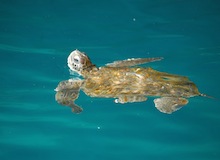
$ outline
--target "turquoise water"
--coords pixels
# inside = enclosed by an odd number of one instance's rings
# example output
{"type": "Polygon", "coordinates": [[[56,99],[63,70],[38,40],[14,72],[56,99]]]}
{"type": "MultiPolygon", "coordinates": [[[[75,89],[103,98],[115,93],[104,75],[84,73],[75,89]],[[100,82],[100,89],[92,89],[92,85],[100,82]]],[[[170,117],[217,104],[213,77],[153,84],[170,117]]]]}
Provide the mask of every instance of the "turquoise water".
{"type": "Polygon", "coordinates": [[[110,159],[121,159],[134,160],[158,159],[220,160],[220,101],[219,86],[220,78],[219,74],[220,62],[220,5],[218,0],[144,0],[91,1],[71,0],[62,1],[42,0],[30,1],[0,0],[0,7],[0,89],[0,160],[7,160],[17,159],[24,160],[42,160],[46,159],[61,160],[79,159],[83,160],[110,159]],[[76,48],[87,53],[95,64],[100,66],[115,60],[137,57],[164,57],[163,61],[152,63],[144,65],[162,71],[189,76],[190,79],[196,83],[200,91],[216,98],[212,99],[200,97],[191,98],[187,106],[171,115],[160,113],[154,106],[152,97],[146,102],[120,105],[114,103],[113,99],[93,98],[87,96],[81,91],[77,103],[85,109],[82,114],[76,115],[71,113],[70,108],[61,106],[54,101],[54,89],[60,81],[70,78],[67,66],[66,60],[70,52],[76,48]]]}

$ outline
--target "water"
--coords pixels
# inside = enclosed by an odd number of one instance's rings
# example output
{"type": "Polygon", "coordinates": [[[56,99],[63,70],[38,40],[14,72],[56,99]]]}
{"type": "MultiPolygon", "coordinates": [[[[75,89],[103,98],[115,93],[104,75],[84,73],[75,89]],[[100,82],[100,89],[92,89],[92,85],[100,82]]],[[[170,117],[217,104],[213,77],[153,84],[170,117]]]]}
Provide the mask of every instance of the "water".
{"type": "Polygon", "coordinates": [[[220,159],[220,138],[219,134],[220,128],[219,88],[220,44],[220,3],[216,0],[193,0],[189,1],[181,0],[127,1],[121,0],[113,1],[56,1],[46,0],[26,1],[0,0],[0,7],[0,79],[0,160],[20,159],[25,160],[51,159],[55,160],[62,159],[87,159],[169,159],[216,160],[220,159]],[[152,97],[146,102],[121,105],[113,103],[113,99],[91,98],[81,92],[77,103],[84,108],[84,112],[78,115],[72,114],[70,108],[61,106],[54,101],[54,89],[60,81],[70,78],[66,62],[68,54],[76,48],[87,53],[97,66],[101,66],[112,61],[134,57],[155,57],[160,56],[165,57],[163,61],[147,64],[157,70],[189,76],[197,85],[202,93],[205,93],[217,98],[211,99],[200,97],[191,98],[187,106],[171,115],[162,114],[154,107],[152,97]]]}

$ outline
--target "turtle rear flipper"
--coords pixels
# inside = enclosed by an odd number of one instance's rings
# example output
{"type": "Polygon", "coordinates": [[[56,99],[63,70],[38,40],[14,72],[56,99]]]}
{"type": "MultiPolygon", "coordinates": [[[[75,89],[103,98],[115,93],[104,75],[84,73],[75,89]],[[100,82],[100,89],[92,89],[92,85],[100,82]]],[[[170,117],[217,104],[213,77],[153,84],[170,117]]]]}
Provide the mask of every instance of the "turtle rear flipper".
{"type": "Polygon", "coordinates": [[[114,62],[106,64],[107,67],[127,67],[134,66],[146,63],[157,61],[159,61],[163,59],[162,57],[158,57],[154,58],[133,58],[125,60],[114,61],[114,62]]]}
{"type": "Polygon", "coordinates": [[[164,97],[160,98],[154,99],[155,107],[161,112],[165,113],[170,114],[180,109],[189,102],[188,101],[188,100],[184,98],[180,97],[164,97]]]}

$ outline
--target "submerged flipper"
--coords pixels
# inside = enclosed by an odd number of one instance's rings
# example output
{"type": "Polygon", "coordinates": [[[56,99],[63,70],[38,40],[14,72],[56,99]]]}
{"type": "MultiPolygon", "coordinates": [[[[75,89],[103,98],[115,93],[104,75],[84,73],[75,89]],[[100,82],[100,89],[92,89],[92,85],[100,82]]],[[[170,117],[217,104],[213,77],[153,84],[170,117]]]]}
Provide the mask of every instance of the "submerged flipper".
{"type": "Polygon", "coordinates": [[[150,62],[159,61],[163,59],[162,57],[157,57],[159,58],[133,58],[125,60],[117,61],[115,61],[111,63],[106,64],[106,66],[111,67],[126,67],[138,65],[150,62]]]}
{"type": "Polygon", "coordinates": [[[72,112],[77,113],[79,113],[83,111],[83,109],[74,103],[74,99],[75,101],[78,97],[79,93],[79,91],[71,90],[61,90],[63,91],[58,91],[56,94],[55,98],[58,103],[65,106],[68,106],[72,108],[72,112]]]}
{"type": "Polygon", "coordinates": [[[154,99],[155,106],[159,111],[164,113],[171,114],[171,113],[176,111],[180,109],[189,102],[188,101],[188,100],[184,98],[180,97],[164,97],[160,98],[154,99]]]}
{"type": "Polygon", "coordinates": [[[68,79],[70,80],[65,80],[60,82],[56,88],[55,91],[68,90],[77,90],[79,91],[81,84],[82,86],[83,80],[77,79],[68,79]]]}
{"type": "Polygon", "coordinates": [[[77,113],[79,113],[83,111],[84,110],[73,102],[78,98],[79,94],[80,84],[81,86],[82,81],[80,80],[66,80],[68,81],[63,81],[59,83],[59,84],[55,90],[57,92],[55,96],[56,101],[60,104],[66,106],[68,106],[72,108],[72,112],[77,113]]]}

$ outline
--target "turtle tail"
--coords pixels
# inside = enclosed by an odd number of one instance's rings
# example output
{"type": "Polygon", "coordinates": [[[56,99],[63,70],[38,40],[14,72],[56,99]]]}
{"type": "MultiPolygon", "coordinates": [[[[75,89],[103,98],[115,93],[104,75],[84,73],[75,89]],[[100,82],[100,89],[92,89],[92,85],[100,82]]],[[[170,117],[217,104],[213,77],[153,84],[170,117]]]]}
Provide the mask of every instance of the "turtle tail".
{"type": "Polygon", "coordinates": [[[200,93],[199,96],[205,97],[213,99],[217,99],[214,97],[210,96],[206,94],[200,93]]]}

